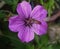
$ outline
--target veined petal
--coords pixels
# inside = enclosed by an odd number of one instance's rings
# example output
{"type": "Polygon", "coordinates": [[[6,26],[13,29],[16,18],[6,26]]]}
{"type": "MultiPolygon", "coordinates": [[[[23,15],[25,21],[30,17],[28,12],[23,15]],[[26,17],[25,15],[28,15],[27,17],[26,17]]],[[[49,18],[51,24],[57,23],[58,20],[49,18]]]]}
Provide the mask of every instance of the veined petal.
{"type": "Polygon", "coordinates": [[[32,29],[32,28],[27,27],[23,29],[22,27],[18,34],[19,39],[23,42],[27,42],[27,43],[34,39],[34,33],[32,29]]]}
{"type": "Polygon", "coordinates": [[[47,26],[46,22],[41,23],[43,24],[33,24],[34,32],[38,35],[42,35],[47,33],[47,26]]]}
{"type": "Polygon", "coordinates": [[[45,19],[47,15],[47,12],[42,6],[38,5],[33,9],[33,11],[31,13],[31,17],[37,20],[41,20],[45,19]]]}
{"type": "Polygon", "coordinates": [[[17,32],[20,28],[20,24],[21,26],[25,23],[18,17],[20,16],[16,15],[12,17],[10,17],[9,22],[9,29],[12,31],[17,32]]]}
{"type": "Polygon", "coordinates": [[[29,17],[32,10],[31,6],[28,2],[24,1],[23,2],[18,4],[17,9],[17,11],[20,16],[29,17]]]}

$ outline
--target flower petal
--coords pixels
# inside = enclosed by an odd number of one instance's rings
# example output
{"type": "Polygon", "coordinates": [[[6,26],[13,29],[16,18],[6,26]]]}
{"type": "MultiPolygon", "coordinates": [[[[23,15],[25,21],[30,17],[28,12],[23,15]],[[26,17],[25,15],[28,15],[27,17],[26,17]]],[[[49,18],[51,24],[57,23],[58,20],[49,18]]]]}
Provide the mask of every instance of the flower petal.
{"type": "Polygon", "coordinates": [[[41,23],[43,24],[33,24],[34,32],[38,35],[42,35],[47,33],[47,26],[46,22],[41,23]]]}
{"type": "Polygon", "coordinates": [[[18,17],[20,16],[16,15],[12,17],[9,19],[9,29],[12,31],[16,32],[20,29],[20,25],[23,25],[25,23],[18,17]]]}
{"type": "Polygon", "coordinates": [[[21,16],[29,17],[30,14],[32,10],[31,6],[28,2],[24,1],[23,2],[18,4],[17,9],[18,14],[21,16]]]}
{"type": "Polygon", "coordinates": [[[21,29],[18,34],[19,39],[23,42],[27,42],[27,43],[34,39],[34,33],[32,29],[32,28],[27,27],[25,28],[21,28],[21,29]]]}
{"type": "Polygon", "coordinates": [[[31,13],[31,17],[37,20],[41,20],[42,18],[42,20],[46,18],[47,14],[47,12],[42,6],[38,5],[33,9],[33,11],[31,13]]]}

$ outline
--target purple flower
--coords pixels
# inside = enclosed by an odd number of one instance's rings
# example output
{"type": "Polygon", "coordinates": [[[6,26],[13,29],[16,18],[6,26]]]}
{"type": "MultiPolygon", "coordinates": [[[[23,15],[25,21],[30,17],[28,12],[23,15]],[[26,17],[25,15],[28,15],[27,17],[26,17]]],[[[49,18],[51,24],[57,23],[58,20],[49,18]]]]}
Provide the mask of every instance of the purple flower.
{"type": "Polygon", "coordinates": [[[38,35],[41,35],[46,34],[47,30],[47,23],[43,20],[45,19],[47,15],[47,11],[40,5],[37,5],[32,11],[31,5],[28,3],[30,2],[22,1],[22,3],[19,3],[17,7],[17,11],[18,15],[16,15],[10,18],[9,21],[9,29],[14,32],[18,32],[18,36],[21,41],[24,42],[29,42],[34,39],[34,33],[38,35]]]}

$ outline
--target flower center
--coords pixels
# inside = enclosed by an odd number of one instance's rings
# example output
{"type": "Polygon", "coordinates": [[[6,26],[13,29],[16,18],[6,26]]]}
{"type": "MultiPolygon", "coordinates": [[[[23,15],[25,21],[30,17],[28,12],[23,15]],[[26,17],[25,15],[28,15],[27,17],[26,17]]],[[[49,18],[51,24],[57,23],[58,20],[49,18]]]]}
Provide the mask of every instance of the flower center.
{"type": "Polygon", "coordinates": [[[31,18],[25,18],[24,23],[25,26],[27,26],[31,27],[34,23],[37,24],[41,24],[41,22],[31,18]]]}
{"type": "Polygon", "coordinates": [[[27,18],[23,21],[25,22],[25,26],[30,26],[28,27],[33,26],[31,25],[35,22],[31,19],[33,18],[27,18]]]}

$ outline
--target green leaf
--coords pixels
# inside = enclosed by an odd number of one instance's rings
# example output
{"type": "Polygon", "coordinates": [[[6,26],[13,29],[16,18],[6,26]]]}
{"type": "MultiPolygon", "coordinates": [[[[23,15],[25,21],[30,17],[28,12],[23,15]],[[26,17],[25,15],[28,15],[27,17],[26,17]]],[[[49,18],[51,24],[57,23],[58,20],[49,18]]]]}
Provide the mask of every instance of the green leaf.
{"type": "Polygon", "coordinates": [[[50,46],[44,46],[40,48],[42,49],[53,49],[52,45],[48,45],[50,46]]]}
{"type": "Polygon", "coordinates": [[[43,6],[44,3],[43,0],[40,0],[40,2],[43,6]]]}
{"type": "Polygon", "coordinates": [[[12,9],[14,13],[15,11],[19,0],[13,0],[13,2],[12,9]]]}
{"type": "Polygon", "coordinates": [[[30,45],[28,43],[26,49],[34,49],[34,45],[30,45]]]}
{"type": "Polygon", "coordinates": [[[5,18],[6,14],[4,11],[0,10],[0,19],[1,19],[5,18]]]}
{"type": "Polygon", "coordinates": [[[6,4],[11,5],[13,4],[13,0],[2,0],[6,2],[6,4]]]}
{"type": "Polygon", "coordinates": [[[36,34],[35,37],[35,41],[38,47],[40,45],[39,40],[39,38],[36,34]]]}
{"type": "Polygon", "coordinates": [[[60,43],[56,43],[58,44],[53,44],[53,49],[60,49],[60,43]]]}
{"type": "Polygon", "coordinates": [[[41,36],[39,41],[39,45],[37,45],[38,49],[41,49],[42,47],[45,48],[48,44],[49,39],[48,41],[48,35],[44,35],[42,36],[41,36]]]}
{"type": "Polygon", "coordinates": [[[46,44],[49,42],[48,35],[44,35],[40,37],[40,43],[41,45],[46,44]]]}
{"type": "Polygon", "coordinates": [[[12,11],[15,12],[17,4],[19,0],[11,0],[7,1],[9,0],[3,0],[7,3],[5,4],[11,5],[12,11]]]}

